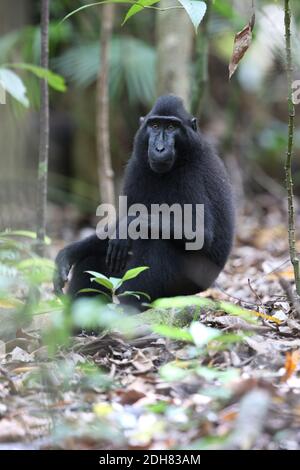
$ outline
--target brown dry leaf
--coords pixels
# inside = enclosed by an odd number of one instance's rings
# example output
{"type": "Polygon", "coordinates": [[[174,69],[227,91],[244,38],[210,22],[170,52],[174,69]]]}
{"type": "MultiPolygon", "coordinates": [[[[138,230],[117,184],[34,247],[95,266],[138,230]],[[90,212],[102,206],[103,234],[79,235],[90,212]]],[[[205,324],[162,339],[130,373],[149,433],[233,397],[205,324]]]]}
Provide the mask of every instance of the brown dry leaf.
{"type": "Polygon", "coordinates": [[[129,389],[125,390],[121,390],[116,393],[120,396],[120,403],[124,405],[131,405],[133,404],[142,398],[146,397],[145,396],[145,394],[137,390],[133,389],[129,389]]]}
{"type": "Polygon", "coordinates": [[[270,273],[267,277],[268,280],[278,280],[278,278],[282,278],[286,280],[294,280],[294,272],[292,267],[287,269],[286,270],[273,273],[270,273]]]}
{"type": "Polygon", "coordinates": [[[219,419],[222,421],[229,421],[229,422],[233,421],[237,418],[238,414],[238,412],[235,406],[230,408],[222,410],[219,415],[219,419]]]}
{"type": "Polygon", "coordinates": [[[286,227],[283,225],[277,225],[279,226],[267,227],[257,231],[254,236],[253,239],[253,244],[256,248],[260,249],[264,249],[268,247],[270,243],[270,242],[274,241],[278,238],[282,238],[286,236],[286,227]]]}
{"type": "Polygon", "coordinates": [[[23,425],[21,425],[19,421],[15,419],[11,419],[11,420],[5,418],[0,421],[0,442],[12,442],[21,440],[25,438],[26,434],[26,430],[25,430],[23,425]]]}
{"type": "Polygon", "coordinates": [[[33,362],[33,356],[21,348],[17,346],[8,354],[9,360],[12,362],[33,362]]]}
{"type": "Polygon", "coordinates": [[[12,373],[15,374],[19,374],[27,372],[36,371],[40,370],[38,366],[25,366],[23,367],[18,367],[12,370],[12,373]]]}
{"type": "Polygon", "coordinates": [[[274,354],[274,348],[273,344],[269,339],[268,341],[262,336],[255,335],[257,336],[247,337],[245,338],[245,342],[254,350],[259,354],[264,355],[269,355],[274,354]]]}
{"type": "Polygon", "coordinates": [[[300,351],[298,348],[298,350],[291,352],[287,352],[286,354],[285,369],[285,373],[281,379],[281,383],[286,381],[292,376],[296,369],[300,359],[300,351]]]}
{"type": "Polygon", "coordinates": [[[148,359],[142,351],[138,350],[132,361],[132,363],[137,370],[141,373],[150,372],[148,371],[153,370],[153,363],[151,359],[148,359]]]}
{"type": "Polygon", "coordinates": [[[255,14],[253,14],[251,19],[247,25],[239,32],[235,35],[234,42],[233,52],[231,60],[229,66],[229,80],[231,78],[237,68],[240,61],[250,46],[252,39],[252,33],[255,22],[255,14]]]}
{"type": "Polygon", "coordinates": [[[237,329],[247,331],[256,331],[261,332],[269,330],[268,326],[254,325],[249,323],[245,320],[242,318],[235,316],[226,315],[218,317],[217,317],[213,319],[214,323],[221,325],[227,328],[228,329],[237,329]]]}

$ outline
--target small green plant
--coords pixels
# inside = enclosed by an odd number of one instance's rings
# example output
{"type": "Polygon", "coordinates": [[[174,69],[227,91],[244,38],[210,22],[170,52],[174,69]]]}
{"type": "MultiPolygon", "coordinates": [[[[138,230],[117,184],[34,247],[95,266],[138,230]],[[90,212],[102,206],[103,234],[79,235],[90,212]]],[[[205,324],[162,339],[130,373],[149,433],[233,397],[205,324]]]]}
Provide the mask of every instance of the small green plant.
{"type": "Polygon", "coordinates": [[[101,295],[105,297],[108,301],[116,304],[120,303],[119,298],[123,296],[131,296],[136,297],[139,301],[143,297],[150,301],[151,300],[148,294],[138,291],[127,291],[120,293],[117,292],[123,284],[127,281],[135,278],[144,271],[150,268],[145,266],[131,269],[126,272],[122,278],[108,277],[100,273],[93,271],[85,271],[92,276],[90,280],[101,286],[106,288],[109,292],[105,292],[102,290],[94,288],[88,288],[80,290],[80,293],[93,293],[101,295]]]}

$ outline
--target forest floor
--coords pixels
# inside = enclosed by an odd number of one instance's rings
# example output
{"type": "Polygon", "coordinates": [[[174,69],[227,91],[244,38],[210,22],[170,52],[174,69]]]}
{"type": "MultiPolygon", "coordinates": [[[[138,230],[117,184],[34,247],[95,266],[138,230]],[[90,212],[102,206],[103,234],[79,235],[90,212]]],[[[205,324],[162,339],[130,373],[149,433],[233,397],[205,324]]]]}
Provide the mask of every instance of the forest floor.
{"type": "Polygon", "coordinates": [[[42,340],[43,320],[16,332],[16,337],[6,341],[0,357],[0,449],[202,449],[211,448],[242,449],[300,449],[300,305],[294,297],[292,289],[292,271],[289,264],[285,216],[274,201],[262,196],[258,208],[249,203],[239,220],[236,244],[226,268],[219,278],[216,285],[201,295],[218,301],[226,300],[251,310],[254,322],[248,321],[238,315],[226,313],[220,309],[201,309],[200,317],[193,327],[200,334],[221,333],[224,340],[216,345],[213,340],[206,344],[201,355],[196,345],[152,332],[129,338],[115,332],[107,332],[97,337],[75,336],[67,348],[61,348],[54,358],[50,358],[42,340]]]}

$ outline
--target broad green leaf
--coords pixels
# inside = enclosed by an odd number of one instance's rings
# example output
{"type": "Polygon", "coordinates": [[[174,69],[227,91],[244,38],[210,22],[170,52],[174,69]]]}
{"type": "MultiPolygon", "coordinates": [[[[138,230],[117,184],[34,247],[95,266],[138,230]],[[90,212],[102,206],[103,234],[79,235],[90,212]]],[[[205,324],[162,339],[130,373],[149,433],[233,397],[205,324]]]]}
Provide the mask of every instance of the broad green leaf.
{"type": "Polygon", "coordinates": [[[145,6],[151,6],[160,1],[158,0],[140,0],[136,2],[136,5],[131,6],[129,10],[128,10],[124,19],[122,23],[123,26],[128,20],[130,18],[139,12],[144,9],[145,6]]]}
{"type": "Polygon", "coordinates": [[[131,296],[137,298],[139,300],[140,300],[140,296],[137,294],[133,292],[127,291],[123,293],[116,297],[129,296],[131,296]]]}
{"type": "Polygon", "coordinates": [[[234,315],[242,317],[245,320],[250,323],[257,323],[255,316],[257,316],[274,322],[280,324],[280,320],[268,315],[252,310],[247,309],[229,302],[221,301],[215,301],[199,296],[191,295],[189,296],[179,296],[171,298],[162,298],[156,300],[151,304],[153,308],[176,308],[180,309],[192,306],[206,307],[212,309],[222,311],[231,315],[234,315]]]}
{"type": "Polygon", "coordinates": [[[18,299],[14,298],[8,298],[10,297],[5,298],[1,298],[0,296],[0,309],[15,309],[16,307],[20,307],[24,305],[24,303],[18,299]]]}
{"type": "Polygon", "coordinates": [[[199,26],[206,12],[207,7],[205,2],[204,1],[192,0],[178,0],[179,2],[183,7],[186,11],[192,22],[195,29],[196,35],[199,26]]]}
{"type": "Polygon", "coordinates": [[[39,78],[46,79],[50,87],[57,91],[65,92],[67,89],[64,78],[59,75],[54,73],[48,69],[43,68],[32,64],[20,63],[15,63],[11,64],[6,64],[6,66],[10,68],[14,68],[28,71],[32,73],[39,78]]]}
{"type": "Polygon", "coordinates": [[[153,324],[152,329],[154,332],[171,339],[182,341],[191,342],[193,342],[193,337],[191,333],[181,328],[165,325],[154,325],[153,324]]]}
{"type": "Polygon", "coordinates": [[[152,301],[151,300],[150,296],[146,293],[141,291],[126,291],[121,294],[117,296],[119,297],[129,295],[133,295],[137,297],[139,300],[141,296],[147,297],[145,298],[150,301],[152,301]]]}
{"type": "Polygon", "coordinates": [[[105,310],[106,305],[104,301],[99,297],[95,297],[93,298],[80,298],[76,300],[72,307],[72,316],[73,322],[76,327],[87,328],[95,328],[101,324],[101,316],[105,310]]]}
{"type": "Polygon", "coordinates": [[[150,268],[145,266],[143,267],[139,267],[128,270],[122,278],[123,283],[124,282],[137,277],[139,274],[148,269],[150,268]]]}
{"type": "Polygon", "coordinates": [[[91,281],[93,281],[107,288],[111,291],[114,289],[113,284],[108,280],[104,278],[100,278],[98,277],[96,278],[92,278],[91,281]]]}
{"type": "Polygon", "coordinates": [[[219,370],[215,368],[209,367],[201,366],[196,369],[197,374],[207,379],[208,380],[213,380],[217,379],[218,380],[223,384],[229,383],[238,378],[240,373],[237,369],[229,368],[225,371],[219,370]]]}
{"type": "Polygon", "coordinates": [[[91,288],[84,288],[79,291],[79,293],[96,293],[100,295],[104,295],[109,301],[111,300],[110,296],[106,293],[100,290],[91,288]]]}
{"type": "Polygon", "coordinates": [[[86,273],[87,273],[94,277],[99,277],[104,278],[108,280],[110,279],[101,273],[93,271],[86,271],[86,273]]]}
{"type": "Polygon", "coordinates": [[[17,269],[22,272],[25,277],[31,282],[38,284],[45,282],[51,282],[55,268],[55,263],[51,260],[37,257],[38,258],[29,258],[24,260],[17,264],[17,269]]]}
{"type": "Polygon", "coordinates": [[[190,334],[196,346],[201,347],[205,346],[208,343],[214,339],[221,335],[221,332],[218,330],[204,325],[199,322],[193,322],[190,327],[190,334]]]}
{"type": "Polygon", "coordinates": [[[33,315],[37,315],[36,316],[40,315],[49,314],[49,313],[53,314],[56,312],[60,312],[64,309],[64,305],[61,299],[57,297],[54,297],[56,298],[45,300],[40,300],[39,304],[38,304],[34,309],[33,315]]]}
{"type": "MultiPolygon", "coordinates": [[[[0,232],[0,237],[4,237],[17,236],[29,238],[34,239],[36,239],[36,233],[34,232],[23,230],[17,230],[13,231],[10,231],[0,232]]],[[[51,240],[50,238],[46,236],[45,238],[45,242],[48,246],[49,245],[51,244],[51,240]]]]}
{"type": "Polygon", "coordinates": [[[5,68],[0,68],[0,84],[4,89],[8,93],[20,103],[25,107],[28,108],[30,104],[27,95],[26,96],[27,91],[25,86],[23,82],[19,76],[10,70],[5,68]]]}
{"type": "Polygon", "coordinates": [[[203,297],[190,295],[192,296],[179,296],[171,298],[163,298],[155,300],[151,305],[155,308],[185,308],[191,306],[210,307],[214,307],[214,302],[211,300],[203,297]]]}
{"type": "Polygon", "coordinates": [[[122,279],[113,277],[110,277],[109,279],[112,283],[114,287],[115,291],[122,283],[122,279]]]}
{"type": "Polygon", "coordinates": [[[52,260],[44,258],[40,258],[39,257],[35,258],[29,258],[22,261],[17,265],[17,269],[21,270],[34,268],[49,269],[54,270],[55,268],[55,264],[52,260]]]}
{"type": "Polygon", "coordinates": [[[186,377],[192,372],[190,370],[186,370],[180,367],[179,367],[173,363],[168,363],[166,364],[160,368],[159,372],[161,376],[164,380],[171,381],[181,381],[186,377]]]}
{"type": "Polygon", "coordinates": [[[93,281],[107,288],[111,291],[114,289],[114,286],[110,279],[100,273],[92,271],[85,271],[92,276],[91,281],[93,281]]]}

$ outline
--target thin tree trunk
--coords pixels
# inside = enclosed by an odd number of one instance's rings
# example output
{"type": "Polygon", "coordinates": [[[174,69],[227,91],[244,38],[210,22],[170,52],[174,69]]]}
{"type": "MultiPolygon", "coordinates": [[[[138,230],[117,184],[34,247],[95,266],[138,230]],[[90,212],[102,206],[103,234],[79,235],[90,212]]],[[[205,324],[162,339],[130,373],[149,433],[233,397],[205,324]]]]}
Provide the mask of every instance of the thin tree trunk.
{"type": "Polygon", "coordinates": [[[199,117],[203,109],[203,105],[205,97],[207,93],[208,83],[208,67],[209,45],[209,24],[211,12],[211,0],[207,0],[207,10],[202,23],[200,32],[198,34],[196,40],[196,87],[192,102],[192,111],[195,116],[199,117]]]}
{"type": "Polygon", "coordinates": [[[101,8],[101,34],[100,38],[101,54],[101,65],[97,85],[97,148],[99,189],[102,203],[115,204],[114,173],[112,168],[110,146],[109,115],[109,49],[113,26],[114,6],[108,3],[101,8]]]}
{"type": "MultiPolygon", "coordinates": [[[[190,67],[194,33],[192,24],[188,16],[184,10],[170,10],[165,12],[157,11],[157,23],[156,27],[158,56],[157,69],[157,94],[173,93],[181,97],[184,101],[186,106],[189,107],[190,101],[190,90],[191,86],[190,79],[190,67]]],[[[174,0],[161,0],[160,7],[166,8],[174,5],[174,0]]]]}
{"type": "MultiPolygon", "coordinates": [[[[46,228],[47,192],[48,167],[49,147],[49,95],[48,84],[46,80],[41,80],[41,99],[40,122],[40,133],[39,156],[38,177],[37,200],[37,242],[36,251],[41,257],[44,253],[44,251],[46,228]]],[[[41,7],[42,8],[41,15],[41,66],[48,69],[49,65],[49,0],[42,0],[41,7]]]]}
{"type": "Polygon", "coordinates": [[[292,77],[293,69],[291,47],[291,13],[289,0],[285,0],[285,36],[287,68],[288,96],[288,111],[289,115],[288,128],[288,143],[285,166],[285,173],[288,201],[288,225],[289,247],[290,259],[294,269],[294,274],[297,294],[300,296],[300,284],[299,261],[296,250],[295,219],[294,197],[293,188],[292,163],[294,144],[294,128],[295,108],[292,95],[292,77]]]}

